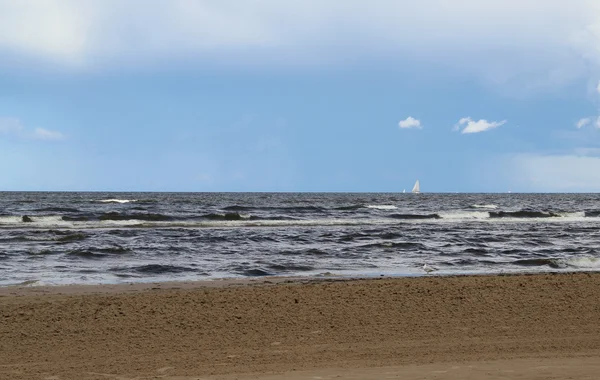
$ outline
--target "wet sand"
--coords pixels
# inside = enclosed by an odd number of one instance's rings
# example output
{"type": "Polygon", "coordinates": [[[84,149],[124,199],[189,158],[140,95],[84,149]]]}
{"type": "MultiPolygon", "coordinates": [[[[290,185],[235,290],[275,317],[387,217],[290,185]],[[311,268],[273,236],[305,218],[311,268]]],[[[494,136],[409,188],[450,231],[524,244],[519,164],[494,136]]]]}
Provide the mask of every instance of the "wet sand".
{"type": "Polygon", "coordinates": [[[600,370],[600,273],[435,277],[351,280],[262,279],[253,281],[225,281],[105,286],[34,287],[0,287],[0,379],[331,379],[335,378],[358,379],[596,379],[600,370]]]}

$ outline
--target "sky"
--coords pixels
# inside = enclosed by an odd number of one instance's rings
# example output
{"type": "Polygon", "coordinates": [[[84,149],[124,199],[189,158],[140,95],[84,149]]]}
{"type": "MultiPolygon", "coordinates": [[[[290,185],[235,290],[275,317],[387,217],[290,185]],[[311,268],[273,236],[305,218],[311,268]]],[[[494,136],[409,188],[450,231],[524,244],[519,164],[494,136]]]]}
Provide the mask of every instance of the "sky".
{"type": "Polygon", "coordinates": [[[43,0],[0,0],[0,191],[298,191],[397,192],[410,189],[419,178],[422,192],[600,192],[600,3],[596,0],[369,0],[43,0]]]}

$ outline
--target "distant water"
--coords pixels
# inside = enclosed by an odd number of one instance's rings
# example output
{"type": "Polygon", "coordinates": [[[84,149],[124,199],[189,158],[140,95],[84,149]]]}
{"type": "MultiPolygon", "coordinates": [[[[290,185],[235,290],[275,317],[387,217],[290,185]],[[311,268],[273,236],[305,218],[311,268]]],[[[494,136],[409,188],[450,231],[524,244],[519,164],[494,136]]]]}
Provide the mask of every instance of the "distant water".
{"type": "Polygon", "coordinates": [[[441,194],[229,193],[56,193],[0,192],[0,286],[31,281],[41,284],[138,282],[274,275],[313,276],[325,274],[342,275],[423,275],[425,263],[441,274],[600,270],[600,194],[441,194]]]}

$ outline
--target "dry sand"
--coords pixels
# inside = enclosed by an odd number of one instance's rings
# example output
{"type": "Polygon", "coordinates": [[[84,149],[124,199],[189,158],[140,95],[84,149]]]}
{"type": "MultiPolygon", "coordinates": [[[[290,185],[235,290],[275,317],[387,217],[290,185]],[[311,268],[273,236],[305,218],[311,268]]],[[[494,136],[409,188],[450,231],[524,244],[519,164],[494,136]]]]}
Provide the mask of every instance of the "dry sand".
{"type": "Polygon", "coordinates": [[[0,379],[346,379],[600,379],[600,274],[580,273],[573,274],[399,278],[339,281],[323,280],[316,281],[273,279],[250,282],[173,283],[140,285],[0,288],[0,379]]]}

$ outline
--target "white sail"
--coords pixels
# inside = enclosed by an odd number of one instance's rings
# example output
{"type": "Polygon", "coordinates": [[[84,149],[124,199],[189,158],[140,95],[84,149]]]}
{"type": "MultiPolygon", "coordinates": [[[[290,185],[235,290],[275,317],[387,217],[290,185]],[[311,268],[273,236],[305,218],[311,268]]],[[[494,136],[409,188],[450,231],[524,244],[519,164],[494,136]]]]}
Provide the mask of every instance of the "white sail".
{"type": "Polygon", "coordinates": [[[403,193],[406,193],[406,190],[404,188],[403,193]]]}
{"type": "Polygon", "coordinates": [[[417,180],[412,190],[412,193],[420,193],[420,187],[419,180],[417,180]]]}

